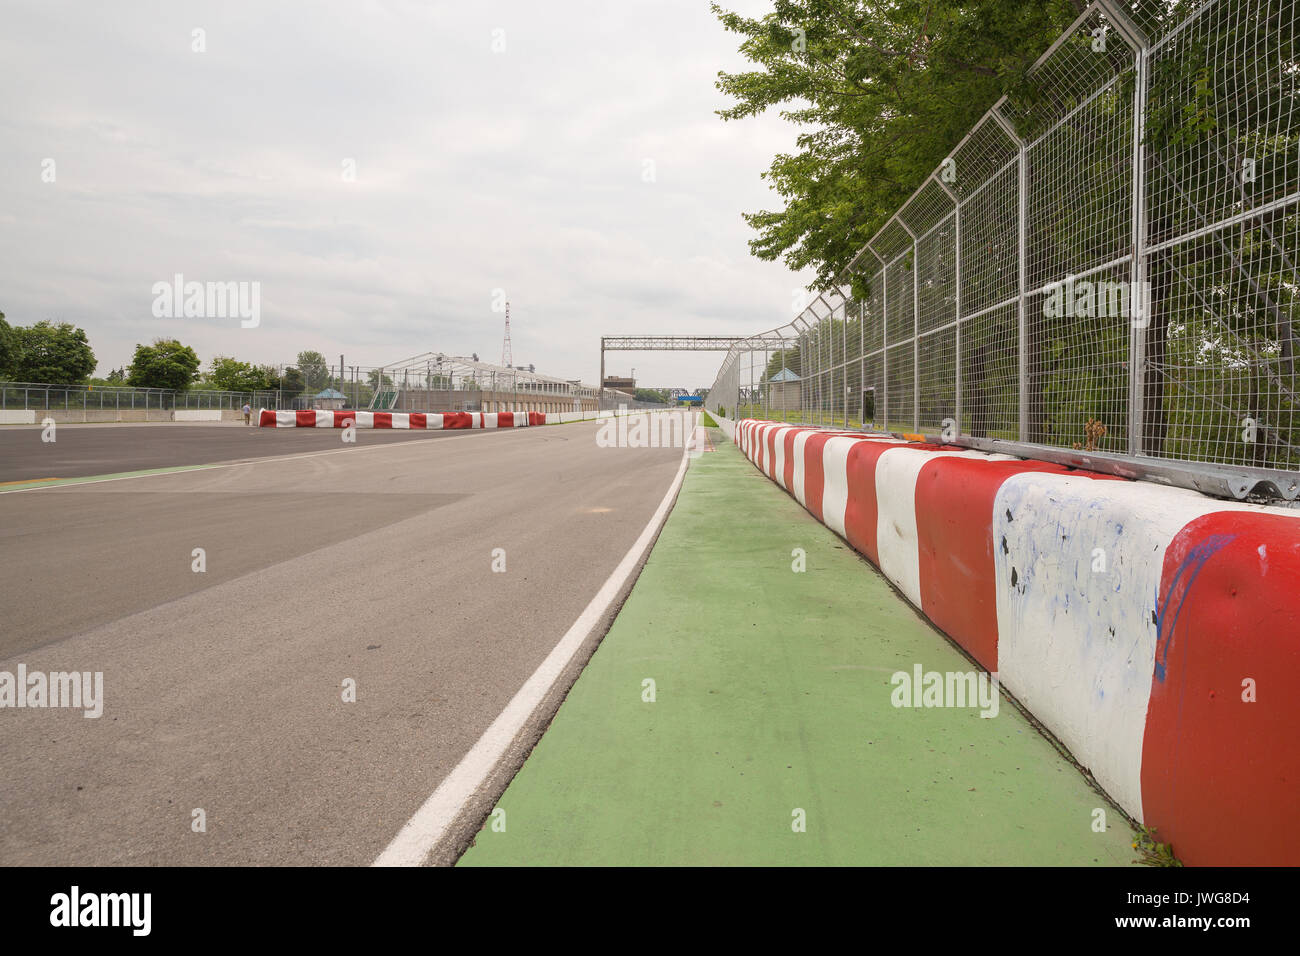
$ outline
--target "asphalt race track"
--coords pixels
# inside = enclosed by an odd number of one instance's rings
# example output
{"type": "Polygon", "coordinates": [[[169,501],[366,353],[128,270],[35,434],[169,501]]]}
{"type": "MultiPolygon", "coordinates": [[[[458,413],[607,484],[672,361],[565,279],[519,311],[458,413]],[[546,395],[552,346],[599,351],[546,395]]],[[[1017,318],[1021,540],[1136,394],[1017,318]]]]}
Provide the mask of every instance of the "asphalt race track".
{"type": "Polygon", "coordinates": [[[261,456],[286,456],[207,468],[0,493],[0,671],[103,671],[103,716],[93,720],[73,709],[7,709],[0,741],[0,864],[369,864],[475,742],[583,610],[649,521],[679,468],[681,449],[600,448],[595,422],[491,432],[359,433],[356,445],[343,445],[336,432],[205,427],[59,427],[57,447],[36,448],[40,430],[16,429],[0,434],[4,478],[68,476],[72,461],[89,461],[97,474],[261,456]],[[505,573],[491,569],[496,548],[505,551],[505,573]],[[356,702],[342,700],[347,680],[356,681],[356,702]],[[193,570],[195,548],[203,548],[206,571],[193,570]],[[198,809],[206,817],[206,833],[191,829],[198,809]]]}
{"type": "MultiPolygon", "coordinates": [[[[53,442],[43,442],[40,426],[0,428],[0,482],[113,474],[122,472],[252,459],[317,450],[336,449],[341,446],[341,430],[260,428],[238,424],[187,425],[166,423],[160,424],[59,424],[53,442]]],[[[459,431],[358,430],[358,444],[365,446],[465,434],[459,431]]],[[[487,435],[488,429],[474,431],[478,435],[487,435]]]]}

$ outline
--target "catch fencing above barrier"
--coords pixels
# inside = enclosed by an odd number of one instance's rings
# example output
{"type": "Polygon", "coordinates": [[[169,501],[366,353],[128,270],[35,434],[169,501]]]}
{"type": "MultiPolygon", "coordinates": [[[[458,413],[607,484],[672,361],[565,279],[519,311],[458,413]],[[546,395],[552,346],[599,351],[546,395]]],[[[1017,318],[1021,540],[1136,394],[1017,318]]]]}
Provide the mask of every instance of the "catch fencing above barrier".
{"type": "Polygon", "coordinates": [[[255,408],[262,406],[281,407],[293,401],[293,394],[274,390],[242,392],[201,389],[179,390],[152,388],[74,385],[16,382],[0,382],[0,409],[45,411],[50,410],[68,411],[81,410],[117,411],[184,410],[238,410],[246,403],[255,408]]]}
{"type": "Polygon", "coordinates": [[[1300,131],[1297,127],[1297,0],[1211,0],[1201,3],[1123,3],[1096,0],[1043,55],[1020,86],[998,101],[853,259],[834,288],[821,293],[793,322],[732,347],[709,394],[708,406],[727,415],[931,435],[962,445],[1072,463],[1238,498],[1253,494],[1294,500],[1300,492],[1300,385],[1295,366],[1300,220],[1300,131]]]}

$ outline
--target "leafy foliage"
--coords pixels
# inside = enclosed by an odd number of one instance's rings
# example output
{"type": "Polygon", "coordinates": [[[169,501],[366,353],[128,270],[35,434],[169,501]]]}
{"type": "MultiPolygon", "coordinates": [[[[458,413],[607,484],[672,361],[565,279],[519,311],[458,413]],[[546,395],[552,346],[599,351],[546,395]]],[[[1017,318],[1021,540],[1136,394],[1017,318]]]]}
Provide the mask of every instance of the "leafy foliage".
{"type": "Polygon", "coordinates": [[[773,12],[755,20],[712,5],[724,28],[742,37],[740,51],[758,68],[742,73],[719,73],[717,88],[735,99],[735,105],[718,112],[724,120],[739,120],[780,106],[782,116],[804,129],[797,138],[798,153],[776,155],[765,177],[787,204],[783,210],[750,212],[744,218],[759,234],[749,245],[758,258],[783,261],[793,269],[815,268],[814,288],[827,289],[861,247],[935,167],[1007,87],[1013,84],[1086,4],[1072,0],[1002,0],[872,3],[849,0],[775,0],[773,12]]]}
{"type": "Polygon", "coordinates": [[[85,382],[97,364],[84,330],[66,322],[55,324],[45,319],[29,327],[12,328],[11,376],[14,380],[55,384],[79,384],[85,382]]]}
{"type": "Polygon", "coordinates": [[[306,388],[313,392],[318,392],[328,386],[331,380],[331,368],[321,353],[311,350],[306,350],[299,353],[297,357],[297,363],[305,381],[306,388]]]}
{"type": "Polygon", "coordinates": [[[18,353],[18,339],[15,332],[5,319],[4,313],[0,311],[0,378],[6,378],[11,376],[18,353]]]}
{"type": "Polygon", "coordinates": [[[255,391],[275,388],[277,384],[275,376],[268,377],[268,369],[260,367],[225,356],[217,356],[212,360],[208,380],[214,388],[231,391],[255,391]]]}
{"type": "Polygon", "coordinates": [[[194,350],[175,339],[158,338],[152,345],[137,345],[126,383],[134,387],[162,388],[180,391],[188,388],[198,377],[200,361],[194,350]]]}

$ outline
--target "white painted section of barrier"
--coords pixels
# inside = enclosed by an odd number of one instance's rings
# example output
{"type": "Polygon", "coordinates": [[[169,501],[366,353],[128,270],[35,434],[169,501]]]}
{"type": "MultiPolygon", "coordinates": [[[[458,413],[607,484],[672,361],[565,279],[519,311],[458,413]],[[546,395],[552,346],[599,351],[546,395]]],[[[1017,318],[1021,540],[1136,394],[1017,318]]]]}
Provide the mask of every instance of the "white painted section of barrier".
{"type": "Polygon", "coordinates": [[[759,427],[756,436],[756,457],[760,472],[770,476],[770,468],[768,448],[768,439],[771,432],[775,429],[776,425],[765,423],[759,427]]]}
{"type": "Polygon", "coordinates": [[[189,422],[222,421],[222,411],[218,409],[177,409],[172,412],[172,421],[189,422]]]}
{"type": "Polygon", "coordinates": [[[875,475],[878,511],[877,526],[877,549],[882,573],[897,586],[914,606],[921,607],[919,568],[918,534],[915,513],[915,484],[920,469],[928,459],[921,452],[887,449],[878,459],[875,475]]]}
{"type": "Polygon", "coordinates": [[[487,428],[493,428],[497,427],[498,417],[498,413],[483,413],[484,427],[487,428]]]}
{"type": "Polygon", "coordinates": [[[355,426],[358,428],[369,428],[373,427],[373,412],[358,410],[355,414],[355,426]]]}
{"type": "Polygon", "coordinates": [[[788,491],[784,477],[785,463],[785,442],[786,434],[791,430],[789,426],[778,427],[775,442],[776,453],[775,451],[774,466],[772,477],[780,487],[788,491]]]}
{"type": "Polygon", "coordinates": [[[36,410],[0,410],[0,424],[35,424],[36,420],[36,410]]]}
{"type": "Polygon", "coordinates": [[[794,465],[792,474],[793,486],[792,493],[799,503],[806,506],[805,487],[805,460],[804,447],[807,441],[815,432],[809,431],[801,431],[795,435],[792,445],[792,453],[794,457],[794,465]]]}
{"type": "Polygon", "coordinates": [[[410,429],[410,424],[409,413],[391,413],[391,427],[394,429],[410,429]]]}
{"type": "Polygon", "coordinates": [[[1195,492],[1142,483],[1029,472],[1006,479],[995,498],[993,524],[1000,677],[1003,684],[1060,739],[1126,811],[1142,822],[1141,783],[1142,747],[1158,635],[1155,621],[1165,550],[1187,522],[1211,511],[1254,509],[1210,499],[1195,492]]]}
{"type": "Polygon", "coordinates": [[[277,410],[275,413],[276,417],[276,427],[296,427],[296,413],[292,411],[277,410]]]}
{"type": "Polygon", "coordinates": [[[864,439],[848,436],[828,438],[823,450],[823,462],[824,482],[822,508],[824,524],[842,537],[846,537],[845,519],[848,495],[847,470],[847,457],[854,445],[864,439]]]}
{"type": "Polygon", "coordinates": [[[333,411],[319,410],[315,410],[315,418],[314,427],[321,428],[332,428],[334,421],[334,415],[333,411]]]}

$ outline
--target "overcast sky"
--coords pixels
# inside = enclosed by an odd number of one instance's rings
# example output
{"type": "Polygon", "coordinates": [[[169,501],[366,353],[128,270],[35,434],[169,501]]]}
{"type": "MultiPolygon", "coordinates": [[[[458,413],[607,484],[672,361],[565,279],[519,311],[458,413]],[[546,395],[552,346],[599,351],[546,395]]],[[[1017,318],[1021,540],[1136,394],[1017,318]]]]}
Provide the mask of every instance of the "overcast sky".
{"type": "MultiPolygon", "coordinates": [[[[510,299],[514,361],[548,374],[596,381],[600,334],[668,333],[749,334],[786,322],[804,277],[750,256],[742,212],[781,205],[759,176],[776,152],[792,150],[796,131],[776,116],[725,124],[712,112],[727,103],[713,85],[718,70],[741,68],[736,37],[723,31],[703,0],[575,0],[423,3],[406,0],[102,3],[7,0],[0,38],[0,308],[12,325],[63,319],[87,329],[101,374],[129,361],[136,343],[171,335],[194,347],[206,366],[217,353],[259,363],[291,362],[301,349],[318,349],[332,362],[375,366],[429,350],[501,359],[503,315],[492,310],[495,289],[510,299]],[[260,282],[261,325],[243,329],[235,318],[155,318],[153,285],[179,273],[189,282],[260,282]]],[[[607,366],[649,385],[711,385],[720,353],[612,353],[607,366]]],[[[733,0],[731,9],[763,13],[771,0],[733,0]]]]}

